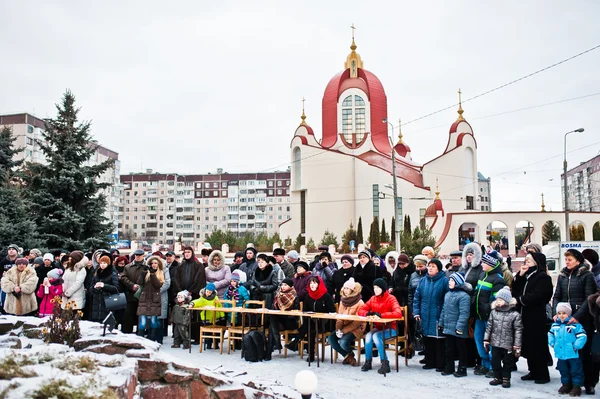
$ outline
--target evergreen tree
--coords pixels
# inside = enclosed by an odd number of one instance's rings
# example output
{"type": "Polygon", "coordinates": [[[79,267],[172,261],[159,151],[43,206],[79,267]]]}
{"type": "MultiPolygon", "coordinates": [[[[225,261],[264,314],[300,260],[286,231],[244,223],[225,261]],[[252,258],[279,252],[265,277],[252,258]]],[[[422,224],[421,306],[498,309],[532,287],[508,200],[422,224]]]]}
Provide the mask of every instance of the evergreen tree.
{"type": "Polygon", "coordinates": [[[392,217],[391,226],[391,232],[390,239],[394,247],[395,247],[396,243],[396,226],[395,217],[392,217]]]}
{"type": "Polygon", "coordinates": [[[359,217],[359,219],[356,231],[356,244],[357,248],[359,243],[360,244],[364,243],[363,229],[362,224],[362,217],[359,217]]]}
{"type": "Polygon", "coordinates": [[[433,235],[431,230],[427,228],[422,230],[417,226],[412,233],[407,234],[403,234],[402,242],[401,248],[403,253],[405,253],[411,257],[421,254],[422,249],[426,246],[430,246],[435,248],[436,239],[433,235]]]}
{"type": "Polygon", "coordinates": [[[5,248],[9,245],[14,243],[24,248],[45,247],[37,234],[35,223],[30,216],[27,204],[23,197],[21,188],[17,178],[18,170],[22,164],[21,160],[15,160],[15,156],[21,152],[23,148],[14,148],[13,145],[16,139],[12,135],[12,130],[6,126],[0,130],[0,210],[0,248],[5,248]]]}
{"type": "Polygon", "coordinates": [[[355,244],[355,249],[357,248],[359,241],[358,243],[357,233],[355,229],[354,228],[352,223],[351,222],[349,227],[343,235],[342,238],[342,253],[346,253],[350,252],[350,241],[354,240],[355,244]]]}
{"type": "Polygon", "coordinates": [[[333,245],[337,248],[339,244],[337,240],[337,238],[334,233],[333,233],[328,230],[326,230],[321,240],[320,245],[325,245],[330,246],[328,245],[333,245]]]}
{"type": "Polygon", "coordinates": [[[412,229],[411,225],[410,216],[408,215],[407,214],[404,218],[404,222],[403,235],[407,235],[409,238],[412,233],[412,229]]]}
{"type": "Polygon", "coordinates": [[[577,224],[579,225],[572,225],[570,228],[570,240],[573,241],[584,241],[585,239],[585,232],[582,224],[577,224]]]}
{"type": "Polygon", "coordinates": [[[380,246],[380,242],[381,236],[379,229],[379,224],[378,217],[375,217],[372,223],[371,224],[369,237],[368,237],[370,248],[374,250],[375,251],[379,250],[380,246]]]}
{"type": "Polygon", "coordinates": [[[75,107],[75,96],[67,89],[61,104],[57,104],[57,118],[45,120],[45,132],[41,133],[44,139],[38,142],[48,164],[29,164],[25,180],[33,214],[39,232],[49,248],[58,248],[90,250],[107,246],[112,228],[111,224],[104,215],[106,207],[106,197],[99,191],[111,185],[107,183],[98,183],[98,178],[113,164],[110,160],[94,166],[85,165],[98,147],[90,133],[90,122],[79,123],[77,117],[80,109],[75,107]]]}
{"type": "Polygon", "coordinates": [[[316,250],[316,246],[314,241],[312,237],[309,237],[309,239],[306,245],[307,249],[307,251],[309,251],[311,252],[316,250]]]}
{"type": "Polygon", "coordinates": [[[390,237],[387,232],[386,229],[385,223],[385,219],[382,219],[381,233],[380,240],[382,242],[388,242],[390,241],[390,237]]]}
{"type": "Polygon", "coordinates": [[[600,241],[600,222],[596,222],[593,226],[593,240],[596,241],[600,241]]]}
{"type": "Polygon", "coordinates": [[[542,245],[547,245],[549,241],[560,241],[560,229],[558,225],[553,221],[549,220],[550,221],[545,222],[542,228],[542,245]]]}

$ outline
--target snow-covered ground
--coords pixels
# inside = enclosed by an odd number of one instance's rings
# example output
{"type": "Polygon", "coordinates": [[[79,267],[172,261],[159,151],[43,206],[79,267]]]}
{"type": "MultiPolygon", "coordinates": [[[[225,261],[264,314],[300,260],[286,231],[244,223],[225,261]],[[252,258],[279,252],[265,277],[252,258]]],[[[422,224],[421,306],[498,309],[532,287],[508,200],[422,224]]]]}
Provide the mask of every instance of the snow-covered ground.
{"type": "MultiPolygon", "coordinates": [[[[490,379],[480,376],[475,376],[469,368],[467,377],[442,376],[433,370],[423,370],[418,362],[423,357],[417,356],[410,360],[408,367],[404,367],[404,358],[400,358],[399,372],[395,373],[395,366],[392,352],[387,352],[393,372],[385,377],[378,374],[376,370],[379,366],[379,358],[374,358],[373,363],[374,369],[368,372],[361,372],[360,367],[352,367],[341,364],[341,357],[336,364],[331,364],[329,358],[329,348],[326,348],[326,360],[317,368],[316,363],[312,363],[310,368],[317,375],[319,382],[317,393],[321,398],[351,398],[355,397],[372,398],[376,395],[388,399],[403,397],[440,398],[544,398],[558,395],[557,391],[560,386],[560,375],[554,366],[550,370],[551,380],[549,384],[538,385],[531,381],[521,381],[520,377],[527,373],[526,359],[520,359],[517,364],[519,370],[512,374],[512,388],[493,387],[489,385],[490,379]]],[[[271,361],[254,363],[245,362],[240,356],[240,351],[227,355],[225,346],[223,356],[216,350],[205,350],[199,354],[199,346],[192,346],[192,354],[186,350],[170,348],[172,341],[170,337],[165,337],[164,343],[159,352],[167,353],[176,357],[179,361],[196,367],[201,366],[217,371],[231,371],[231,375],[237,375],[245,372],[248,374],[240,377],[271,387],[274,392],[288,392],[284,387],[294,387],[294,379],[297,372],[309,368],[305,357],[301,360],[297,352],[288,352],[287,360],[275,350],[271,361]],[[273,381],[279,383],[282,387],[272,386],[273,381]]],[[[364,361],[363,355],[360,362],[364,361]]]]}

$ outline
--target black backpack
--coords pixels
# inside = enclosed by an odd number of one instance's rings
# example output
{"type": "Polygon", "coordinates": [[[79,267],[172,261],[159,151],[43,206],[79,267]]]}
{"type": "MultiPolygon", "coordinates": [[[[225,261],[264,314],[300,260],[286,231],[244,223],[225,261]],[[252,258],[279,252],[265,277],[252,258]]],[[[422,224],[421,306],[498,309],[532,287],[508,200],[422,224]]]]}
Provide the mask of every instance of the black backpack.
{"type": "Polygon", "coordinates": [[[265,352],[266,339],[265,334],[261,331],[256,330],[252,330],[243,335],[242,341],[243,351],[245,360],[251,362],[256,362],[264,360],[266,351],[265,352]]]}

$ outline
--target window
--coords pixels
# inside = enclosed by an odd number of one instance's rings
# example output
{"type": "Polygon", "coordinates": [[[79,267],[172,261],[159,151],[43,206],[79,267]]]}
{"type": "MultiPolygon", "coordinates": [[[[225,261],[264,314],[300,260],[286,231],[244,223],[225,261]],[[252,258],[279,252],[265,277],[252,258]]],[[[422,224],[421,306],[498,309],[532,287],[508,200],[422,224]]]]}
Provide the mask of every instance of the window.
{"type": "Polygon", "coordinates": [[[377,184],[373,184],[373,188],[372,192],[373,192],[372,196],[373,200],[373,217],[379,217],[379,185],[377,184]]]}
{"type": "Polygon", "coordinates": [[[474,208],[474,197],[472,196],[467,196],[466,199],[466,209],[469,210],[473,210],[474,208]]]}
{"type": "Polygon", "coordinates": [[[363,141],[366,131],[366,113],[365,102],[362,97],[355,95],[350,95],[345,98],[342,104],[342,131],[344,140],[352,147],[354,147],[363,141]]]}

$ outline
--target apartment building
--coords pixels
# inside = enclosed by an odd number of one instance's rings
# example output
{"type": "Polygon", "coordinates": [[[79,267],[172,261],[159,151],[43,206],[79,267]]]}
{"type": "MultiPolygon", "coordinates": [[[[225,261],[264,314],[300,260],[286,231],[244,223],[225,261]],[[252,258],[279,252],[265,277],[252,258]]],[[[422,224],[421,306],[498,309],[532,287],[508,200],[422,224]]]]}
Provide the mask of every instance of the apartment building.
{"type": "Polygon", "coordinates": [[[230,231],[240,235],[246,232],[263,232],[271,235],[279,231],[279,225],[290,218],[290,199],[289,195],[290,171],[267,173],[248,173],[228,174],[219,169],[216,173],[211,173],[200,175],[187,175],[156,173],[149,169],[144,173],[122,175],[120,179],[123,189],[123,218],[119,224],[119,231],[133,235],[135,238],[153,243],[172,244],[181,238],[182,243],[193,245],[205,240],[215,230],[230,231]]]}
{"type": "MultiPolygon", "coordinates": [[[[580,163],[580,165],[567,171],[567,186],[568,206],[570,211],[585,211],[596,212],[600,211],[600,155],[599,155],[587,161],[580,163]]],[[[563,202],[563,210],[564,208],[564,174],[561,174],[561,187],[563,202]]]]}
{"type": "MultiPolygon", "coordinates": [[[[43,120],[27,113],[19,113],[21,114],[0,115],[0,127],[4,126],[8,126],[12,129],[13,135],[16,139],[13,145],[18,148],[23,148],[23,151],[15,156],[18,160],[23,159],[27,162],[43,163],[47,162],[38,143],[43,140],[43,133],[45,128],[45,124],[43,120]]],[[[113,233],[117,233],[119,221],[122,219],[122,190],[119,178],[120,172],[120,162],[117,153],[103,146],[99,145],[85,165],[90,166],[96,165],[109,160],[113,160],[113,164],[98,180],[103,183],[108,183],[111,185],[102,191],[106,198],[107,202],[107,207],[105,215],[113,223],[113,233]]]]}
{"type": "Polygon", "coordinates": [[[481,172],[478,172],[478,200],[479,198],[478,204],[480,208],[480,211],[488,212],[492,212],[491,193],[491,177],[485,178],[481,172]]]}

